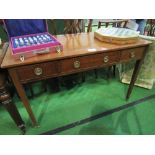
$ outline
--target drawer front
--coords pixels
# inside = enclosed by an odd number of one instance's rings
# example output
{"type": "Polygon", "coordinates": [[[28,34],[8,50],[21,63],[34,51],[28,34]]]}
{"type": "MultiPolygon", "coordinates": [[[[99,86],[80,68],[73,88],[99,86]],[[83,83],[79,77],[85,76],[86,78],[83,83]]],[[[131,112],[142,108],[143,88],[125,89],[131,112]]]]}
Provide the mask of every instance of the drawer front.
{"type": "Polygon", "coordinates": [[[119,61],[123,62],[127,62],[134,59],[137,60],[142,58],[143,56],[143,52],[144,54],[145,47],[141,47],[139,48],[129,49],[121,51],[121,60],[119,61]]]}
{"type": "Polygon", "coordinates": [[[98,68],[96,67],[106,66],[117,63],[118,61],[119,63],[119,59],[120,55],[119,51],[117,52],[110,52],[98,54],[93,55],[85,56],[74,58],[72,58],[61,60],[60,65],[60,72],[66,74],[64,73],[73,72],[85,70],[88,70],[92,68],[98,68]]]}
{"type": "Polygon", "coordinates": [[[104,66],[109,65],[107,66],[112,65],[118,63],[120,60],[120,51],[114,51],[116,52],[111,52],[103,53],[102,61],[102,65],[106,65],[104,66]]]}
{"type": "Polygon", "coordinates": [[[20,80],[20,81],[24,82],[25,81],[32,81],[36,79],[39,79],[44,77],[53,76],[58,74],[57,66],[57,62],[48,62],[46,63],[38,64],[25,66],[17,68],[17,73],[20,80]]]}

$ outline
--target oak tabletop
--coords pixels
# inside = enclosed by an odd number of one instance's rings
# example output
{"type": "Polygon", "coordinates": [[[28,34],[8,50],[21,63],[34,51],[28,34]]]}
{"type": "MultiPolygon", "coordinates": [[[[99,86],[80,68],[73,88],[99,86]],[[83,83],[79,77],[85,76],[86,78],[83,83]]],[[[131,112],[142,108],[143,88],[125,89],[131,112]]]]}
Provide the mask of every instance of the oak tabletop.
{"type": "Polygon", "coordinates": [[[54,36],[62,43],[63,47],[63,51],[61,53],[53,52],[46,54],[42,54],[29,58],[25,59],[23,62],[18,59],[13,58],[11,48],[9,47],[8,49],[1,65],[2,68],[8,68],[20,66],[24,65],[33,64],[49,61],[61,59],[69,57],[72,57],[86,55],[103,52],[113,51],[118,50],[130,48],[145,46],[150,44],[151,42],[146,40],[140,39],[135,43],[131,44],[119,45],[107,43],[97,40],[99,39],[94,38],[94,33],[92,32],[88,33],[80,33],[74,34],[58,35],[54,36]]]}

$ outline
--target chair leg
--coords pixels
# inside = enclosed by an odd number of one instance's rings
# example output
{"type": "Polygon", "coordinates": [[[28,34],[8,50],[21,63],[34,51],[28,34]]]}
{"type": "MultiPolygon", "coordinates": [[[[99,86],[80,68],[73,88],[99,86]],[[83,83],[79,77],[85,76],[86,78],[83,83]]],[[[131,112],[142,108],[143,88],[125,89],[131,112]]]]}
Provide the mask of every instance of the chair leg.
{"type": "Polygon", "coordinates": [[[41,86],[43,90],[43,92],[47,92],[47,88],[46,85],[47,83],[45,79],[43,82],[42,80],[41,86]]]}
{"type": "Polygon", "coordinates": [[[59,92],[60,90],[61,77],[57,77],[52,79],[53,85],[53,89],[55,92],[59,92]]]}
{"type": "Polygon", "coordinates": [[[109,66],[108,68],[107,79],[109,79],[111,74],[110,75],[112,67],[113,66],[109,66]]]}
{"type": "Polygon", "coordinates": [[[50,78],[50,79],[46,80],[46,90],[47,90],[47,87],[50,89],[50,91],[59,92],[60,91],[60,85],[62,83],[62,80],[61,77],[50,78]],[[49,87],[48,86],[49,86],[49,87]]]}
{"type": "MultiPolygon", "coordinates": [[[[34,98],[33,84],[31,83],[26,85],[28,86],[27,87],[30,91],[30,98],[34,98]]],[[[42,88],[41,92],[46,92],[47,91],[46,82],[45,80],[41,82],[41,90],[42,88]]]]}
{"type": "Polygon", "coordinates": [[[31,97],[32,98],[34,98],[34,94],[32,86],[32,84],[28,84],[28,88],[30,89],[31,97]]]}
{"type": "Polygon", "coordinates": [[[115,78],[116,74],[116,65],[113,65],[113,75],[115,78]]]}
{"type": "Polygon", "coordinates": [[[83,72],[81,73],[82,81],[83,82],[85,82],[85,73],[83,72]]]}
{"type": "Polygon", "coordinates": [[[97,69],[94,69],[95,76],[96,80],[98,78],[98,74],[97,69]]]}

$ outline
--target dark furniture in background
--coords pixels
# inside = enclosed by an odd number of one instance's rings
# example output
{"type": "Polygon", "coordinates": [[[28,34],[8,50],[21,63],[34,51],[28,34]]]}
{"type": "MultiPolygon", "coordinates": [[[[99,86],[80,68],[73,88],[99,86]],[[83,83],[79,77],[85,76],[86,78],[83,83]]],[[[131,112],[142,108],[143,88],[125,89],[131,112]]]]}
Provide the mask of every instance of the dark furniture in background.
{"type": "Polygon", "coordinates": [[[124,27],[125,28],[128,21],[129,20],[122,19],[124,20],[119,19],[121,20],[117,19],[114,19],[116,20],[112,19],[108,20],[109,19],[105,20],[99,20],[98,24],[98,28],[102,27],[102,26],[106,27],[110,26],[115,27],[124,27]]]}
{"type": "MultiPolygon", "coordinates": [[[[61,34],[71,34],[84,32],[85,25],[84,24],[84,20],[82,19],[62,19],[61,22],[61,27],[62,31],[61,29],[61,34]]],[[[59,27],[57,24],[58,20],[54,19],[51,19],[49,20],[51,24],[50,24],[51,26],[51,30],[52,34],[58,35],[59,33],[60,35],[59,29],[58,31],[59,27]]],[[[50,30],[50,27],[49,28],[50,30]]]]}
{"type": "Polygon", "coordinates": [[[144,34],[148,36],[155,36],[155,19],[148,19],[147,21],[147,25],[146,25],[144,34]]]}
{"type": "MultiPolygon", "coordinates": [[[[8,112],[18,127],[21,129],[22,133],[25,133],[25,124],[20,115],[15,105],[12,101],[12,99],[9,91],[7,86],[8,82],[8,76],[6,70],[0,68],[0,102],[8,112]]],[[[2,48],[2,50],[0,47],[0,66],[2,62],[8,47],[8,43],[5,43],[2,48]]]]}

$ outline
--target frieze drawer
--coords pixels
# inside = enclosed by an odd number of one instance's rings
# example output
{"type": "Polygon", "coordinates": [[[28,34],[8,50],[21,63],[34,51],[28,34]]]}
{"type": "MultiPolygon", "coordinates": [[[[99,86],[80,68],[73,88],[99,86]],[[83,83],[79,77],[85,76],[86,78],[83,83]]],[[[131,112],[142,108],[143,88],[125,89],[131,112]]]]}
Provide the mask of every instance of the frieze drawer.
{"type": "Polygon", "coordinates": [[[144,48],[146,47],[142,47],[138,48],[130,49],[122,50],[121,53],[121,57],[120,61],[123,62],[128,62],[130,60],[137,60],[142,58],[143,56],[144,48]]]}
{"type": "Polygon", "coordinates": [[[33,80],[32,81],[36,79],[39,79],[50,76],[54,76],[58,74],[57,63],[55,60],[54,62],[50,62],[38,64],[33,65],[23,66],[16,69],[18,70],[16,70],[20,81],[24,83],[24,81],[29,81],[33,80]]]}
{"type": "Polygon", "coordinates": [[[119,62],[120,55],[119,51],[115,52],[109,52],[103,53],[92,55],[85,56],[73,58],[65,59],[60,61],[60,72],[61,74],[65,74],[69,72],[73,72],[73,73],[78,71],[87,70],[94,68],[105,66],[117,63],[118,62],[119,62]]]}

